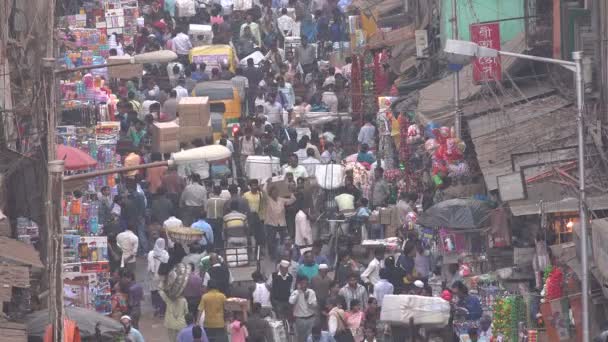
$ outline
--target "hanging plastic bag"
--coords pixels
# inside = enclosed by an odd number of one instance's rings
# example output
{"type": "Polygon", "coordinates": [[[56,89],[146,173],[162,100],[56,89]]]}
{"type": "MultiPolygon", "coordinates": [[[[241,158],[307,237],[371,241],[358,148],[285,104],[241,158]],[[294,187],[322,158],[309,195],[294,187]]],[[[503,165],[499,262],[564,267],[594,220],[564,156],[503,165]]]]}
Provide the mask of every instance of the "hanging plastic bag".
{"type": "Polygon", "coordinates": [[[315,177],[319,186],[323,189],[328,190],[337,189],[343,186],[343,178],[344,169],[341,165],[337,164],[327,164],[325,165],[317,165],[315,171],[315,177]]]}

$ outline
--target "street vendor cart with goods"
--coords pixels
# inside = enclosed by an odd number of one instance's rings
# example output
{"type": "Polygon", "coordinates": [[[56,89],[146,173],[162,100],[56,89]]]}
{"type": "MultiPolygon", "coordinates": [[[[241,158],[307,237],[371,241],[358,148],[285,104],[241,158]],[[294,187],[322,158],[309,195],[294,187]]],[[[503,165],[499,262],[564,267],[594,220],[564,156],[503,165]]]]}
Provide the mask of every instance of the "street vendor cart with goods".
{"type": "Polygon", "coordinates": [[[250,288],[254,286],[252,275],[255,271],[260,271],[260,247],[253,248],[246,219],[240,217],[240,215],[233,215],[229,214],[224,217],[224,248],[221,252],[228,267],[233,275],[233,281],[231,285],[233,292],[238,292],[244,297],[248,297],[250,288]]]}
{"type": "Polygon", "coordinates": [[[389,324],[391,328],[391,338],[389,341],[399,342],[412,341],[424,341],[438,338],[445,341],[450,341],[449,337],[453,334],[449,324],[451,313],[451,307],[450,303],[441,298],[410,295],[386,295],[381,304],[381,309],[380,320],[385,323],[389,324]]]}

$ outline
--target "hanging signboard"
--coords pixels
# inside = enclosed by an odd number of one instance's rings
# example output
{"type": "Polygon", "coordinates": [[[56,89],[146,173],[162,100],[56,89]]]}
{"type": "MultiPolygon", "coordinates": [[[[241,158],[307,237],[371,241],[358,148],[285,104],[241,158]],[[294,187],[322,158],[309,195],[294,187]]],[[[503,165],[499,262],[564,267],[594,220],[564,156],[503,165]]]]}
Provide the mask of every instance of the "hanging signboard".
{"type": "MultiPolygon", "coordinates": [[[[475,84],[492,81],[501,81],[502,76],[500,56],[495,57],[487,57],[475,58],[473,66],[473,76],[475,84]]],[[[499,23],[486,23],[482,24],[471,24],[470,29],[471,41],[476,43],[480,46],[493,49],[500,50],[501,46],[499,23]]]]}

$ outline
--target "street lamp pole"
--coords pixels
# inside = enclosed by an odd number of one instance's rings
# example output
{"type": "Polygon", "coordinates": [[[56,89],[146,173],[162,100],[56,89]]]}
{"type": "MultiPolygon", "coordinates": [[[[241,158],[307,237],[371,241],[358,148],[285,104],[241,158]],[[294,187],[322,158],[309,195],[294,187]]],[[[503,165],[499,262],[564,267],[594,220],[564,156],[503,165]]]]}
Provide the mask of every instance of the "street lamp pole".
{"type": "Polygon", "coordinates": [[[578,151],[579,195],[579,213],[581,232],[581,264],[582,270],[581,274],[582,290],[582,316],[583,342],[590,342],[589,315],[589,280],[588,247],[589,240],[588,231],[588,224],[586,208],[585,171],[585,142],[584,109],[585,104],[584,93],[584,82],[582,62],[583,58],[583,52],[579,51],[572,53],[573,61],[569,61],[496,50],[482,47],[473,42],[453,40],[447,40],[444,52],[470,56],[485,57],[494,57],[499,55],[559,65],[575,73],[576,92],[577,104],[577,127],[578,151]]]}
{"type": "MultiPolygon", "coordinates": [[[[456,137],[460,138],[462,130],[462,114],[460,96],[460,89],[459,85],[460,81],[460,70],[455,70],[453,77],[453,92],[455,112],[454,113],[454,130],[456,134],[456,137]]],[[[452,0],[452,35],[453,39],[458,40],[459,36],[457,13],[457,0],[452,0]]]]}

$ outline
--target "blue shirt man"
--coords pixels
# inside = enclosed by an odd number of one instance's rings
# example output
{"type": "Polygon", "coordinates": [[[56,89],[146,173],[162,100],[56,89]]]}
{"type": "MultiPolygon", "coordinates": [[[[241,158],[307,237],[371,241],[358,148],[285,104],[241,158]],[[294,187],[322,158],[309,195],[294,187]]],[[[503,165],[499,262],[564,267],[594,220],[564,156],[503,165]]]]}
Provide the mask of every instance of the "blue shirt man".
{"type": "MultiPolygon", "coordinates": [[[[177,342],[194,342],[194,324],[190,324],[179,332],[177,336],[177,342]]],[[[206,334],[205,330],[200,327],[197,327],[201,335],[200,340],[198,336],[196,341],[209,342],[208,338],[206,334]]]]}
{"type": "Polygon", "coordinates": [[[213,245],[214,241],[213,229],[212,229],[211,225],[207,222],[206,221],[204,217],[203,218],[199,218],[199,220],[193,223],[191,227],[200,231],[204,234],[199,243],[202,246],[213,245]]]}

